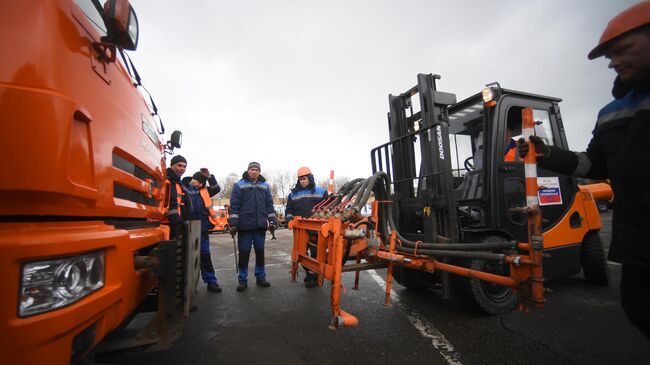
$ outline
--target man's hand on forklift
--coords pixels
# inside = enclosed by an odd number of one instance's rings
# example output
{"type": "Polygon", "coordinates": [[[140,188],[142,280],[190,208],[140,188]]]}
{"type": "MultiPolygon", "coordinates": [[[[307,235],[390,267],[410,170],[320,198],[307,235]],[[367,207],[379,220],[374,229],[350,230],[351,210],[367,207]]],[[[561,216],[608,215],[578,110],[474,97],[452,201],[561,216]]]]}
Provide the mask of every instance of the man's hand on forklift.
{"type": "MultiPolygon", "coordinates": [[[[535,144],[536,154],[538,157],[549,156],[550,154],[550,150],[548,146],[544,143],[542,139],[537,136],[532,135],[534,136],[530,136],[530,141],[535,144]]],[[[529,150],[529,144],[523,139],[525,138],[520,138],[517,142],[517,146],[519,155],[522,159],[528,154],[529,150]]]]}

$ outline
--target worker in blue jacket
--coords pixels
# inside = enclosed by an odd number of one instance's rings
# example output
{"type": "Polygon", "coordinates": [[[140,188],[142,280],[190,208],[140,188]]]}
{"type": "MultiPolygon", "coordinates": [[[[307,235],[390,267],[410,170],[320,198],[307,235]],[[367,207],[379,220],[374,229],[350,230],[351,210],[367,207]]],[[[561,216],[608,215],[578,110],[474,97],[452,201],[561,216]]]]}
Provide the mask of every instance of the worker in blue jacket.
{"type": "Polygon", "coordinates": [[[272,233],[277,226],[277,219],[269,186],[264,178],[260,173],[260,164],[256,162],[251,162],[239,181],[234,183],[231,195],[230,204],[229,226],[231,235],[238,235],[239,260],[238,265],[239,270],[238,275],[239,284],[236,290],[240,292],[247,288],[248,266],[251,248],[254,248],[256,257],[255,270],[256,284],[261,287],[269,287],[270,283],[266,279],[266,274],[264,266],[264,244],[267,227],[272,233]]]}
{"type": "MultiPolygon", "coordinates": [[[[585,152],[575,152],[548,145],[539,137],[531,136],[530,141],[534,143],[538,163],[542,168],[564,174],[595,179],[610,179],[615,198],[609,260],[622,264],[620,289],[622,306],[628,318],[650,340],[650,291],[647,286],[650,279],[650,236],[646,230],[650,217],[650,194],[648,190],[650,183],[650,106],[650,1],[644,1],[636,4],[611,19],[604,30],[599,43],[588,55],[589,60],[603,56],[609,60],[609,65],[617,74],[612,91],[614,99],[600,110],[591,139],[585,152]]],[[[520,156],[525,157],[530,149],[527,141],[520,139],[518,144],[520,156]]]]}
{"type": "Polygon", "coordinates": [[[214,226],[216,219],[216,213],[213,208],[212,204],[206,184],[208,179],[203,172],[197,172],[191,177],[187,191],[192,209],[190,219],[201,221],[200,250],[200,266],[201,276],[203,280],[207,285],[207,290],[211,292],[218,293],[222,291],[217,279],[211,258],[209,235],[209,230],[214,226]]]}
{"type": "MultiPolygon", "coordinates": [[[[294,188],[292,188],[287,200],[285,220],[287,224],[296,216],[308,218],[313,214],[312,210],[314,206],[328,196],[327,190],[321,187],[315,185],[314,176],[309,168],[303,166],[297,171],[298,180],[294,188]]],[[[316,257],[317,248],[316,243],[318,232],[309,231],[309,239],[308,248],[311,257],[316,257]]],[[[317,282],[318,276],[305,267],[307,273],[304,280],[306,288],[312,288],[317,286],[317,282]]]]}

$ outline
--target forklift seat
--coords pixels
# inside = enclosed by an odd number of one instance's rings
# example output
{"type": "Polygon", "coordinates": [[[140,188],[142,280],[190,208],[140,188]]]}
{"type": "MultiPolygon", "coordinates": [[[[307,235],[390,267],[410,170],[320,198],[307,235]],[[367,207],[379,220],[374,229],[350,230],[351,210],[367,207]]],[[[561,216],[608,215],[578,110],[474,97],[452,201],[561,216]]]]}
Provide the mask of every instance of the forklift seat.
{"type": "Polygon", "coordinates": [[[481,131],[477,136],[475,141],[476,145],[476,149],[473,156],[473,162],[474,170],[468,171],[463,177],[463,179],[459,186],[454,191],[454,196],[456,200],[465,200],[480,199],[482,196],[482,179],[483,157],[484,152],[483,149],[483,132],[481,131]]]}
{"type": "Polygon", "coordinates": [[[459,186],[454,190],[454,194],[455,200],[469,200],[480,199],[482,196],[482,170],[473,170],[464,175],[463,180],[459,186]]]}

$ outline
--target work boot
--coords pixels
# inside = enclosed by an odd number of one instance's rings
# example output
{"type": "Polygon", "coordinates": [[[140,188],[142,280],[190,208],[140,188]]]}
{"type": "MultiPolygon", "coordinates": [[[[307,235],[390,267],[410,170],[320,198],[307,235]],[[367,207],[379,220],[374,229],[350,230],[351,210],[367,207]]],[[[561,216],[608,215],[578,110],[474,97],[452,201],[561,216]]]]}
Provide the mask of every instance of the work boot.
{"type": "Polygon", "coordinates": [[[305,283],[305,287],[308,288],[313,288],[318,286],[318,285],[317,281],[306,281],[305,283]]]}
{"type": "Polygon", "coordinates": [[[219,293],[223,290],[222,289],[218,284],[214,283],[211,283],[207,284],[207,290],[211,292],[218,293],[219,293]]]}
{"type": "Polygon", "coordinates": [[[306,275],[305,279],[304,277],[305,287],[308,288],[313,288],[317,286],[318,275],[312,272],[308,272],[306,275]]]}
{"type": "Polygon", "coordinates": [[[270,283],[263,278],[258,278],[256,281],[257,286],[266,287],[270,287],[270,283]]]}
{"type": "Polygon", "coordinates": [[[241,292],[247,289],[247,281],[240,281],[239,284],[236,289],[239,292],[241,292]]]}

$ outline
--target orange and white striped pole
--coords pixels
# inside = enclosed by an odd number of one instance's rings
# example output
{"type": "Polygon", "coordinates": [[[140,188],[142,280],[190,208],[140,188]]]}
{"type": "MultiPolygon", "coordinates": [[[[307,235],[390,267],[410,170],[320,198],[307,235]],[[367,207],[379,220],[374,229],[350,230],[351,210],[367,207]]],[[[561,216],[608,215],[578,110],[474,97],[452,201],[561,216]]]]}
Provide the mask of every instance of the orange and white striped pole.
{"type": "Polygon", "coordinates": [[[334,170],[330,170],[330,174],[328,188],[327,190],[330,195],[333,193],[334,189],[334,170]]]}
{"type": "Polygon", "coordinates": [[[533,112],[532,108],[524,108],[522,111],[522,137],[529,145],[529,153],[524,157],[525,175],[526,198],[528,217],[528,237],[530,244],[530,259],[534,264],[531,270],[532,277],[531,292],[532,299],[536,306],[542,307],[544,302],[544,293],[542,265],[543,235],[542,237],[542,215],[538,195],[536,153],[534,143],[530,141],[530,136],[534,135],[535,122],[533,118],[533,112]]]}

